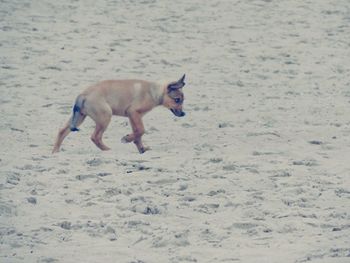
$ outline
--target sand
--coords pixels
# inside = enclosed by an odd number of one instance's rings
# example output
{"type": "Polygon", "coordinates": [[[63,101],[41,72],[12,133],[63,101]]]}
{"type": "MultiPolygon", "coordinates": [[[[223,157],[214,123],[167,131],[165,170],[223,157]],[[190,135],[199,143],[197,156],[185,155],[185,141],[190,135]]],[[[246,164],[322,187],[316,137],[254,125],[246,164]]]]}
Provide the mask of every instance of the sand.
{"type": "Polygon", "coordinates": [[[2,0],[0,4],[0,89],[1,137],[0,170],[0,262],[125,262],[129,263],[176,262],[350,262],[350,257],[350,33],[350,3],[346,0],[266,1],[157,1],[153,0],[133,1],[82,1],[68,0],[56,1],[2,0]],[[187,84],[184,89],[186,118],[177,118],[164,108],[158,108],[144,117],[147,132],[143,141],[153,149],[141,156],[133,145],[120,143],[120,138],[131,131],[126,118],[114,118],[105,135],[105,143],[113,149],[102,153],[90,140],[94,122],[86,120],[79,133],[70,134],[64,142],[60,153],[52,155],[51,151],[57,131],[69,117],[76,95],[87,86],[104,79],[138,78],[159,81],[178,79],[183,73],[187,73],[187,84]]]}

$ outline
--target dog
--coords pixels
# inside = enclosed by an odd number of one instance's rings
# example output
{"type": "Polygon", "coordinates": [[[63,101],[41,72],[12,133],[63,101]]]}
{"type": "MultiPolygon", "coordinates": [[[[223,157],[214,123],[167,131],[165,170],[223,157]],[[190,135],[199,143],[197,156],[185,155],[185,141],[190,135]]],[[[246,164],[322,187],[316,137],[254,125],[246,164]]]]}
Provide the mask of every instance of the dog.
{"type": "Polygon", "coordinates": [[[94,120],[96,126],[91,138],[94,144],[103,151],[110,150],[102,141],[102,137],[110,122],[113,115],[128,117],[133,131],[120,140],[124,143],[134,142],[138,150],[141,154],[150,149],[142,144],[142,137],[145,131],[142,119],[143,116],[154,108],[161,105],[171,110],[174,115],[178,117],[182,117],[186,115],[183,110],[184,94],[182,90],[185,85],[185,74],[179,80],[163,85],[157,83],[144,80],[131,79],[123,80],[106,80],[98,83],[88,88],[77,97],[73,109],[73,114],[65,126],[59,130],[52,153],[58,152],[63,141],[68,134],[72,131],[79,131],[79,127],[87,116],[94,120]]]}

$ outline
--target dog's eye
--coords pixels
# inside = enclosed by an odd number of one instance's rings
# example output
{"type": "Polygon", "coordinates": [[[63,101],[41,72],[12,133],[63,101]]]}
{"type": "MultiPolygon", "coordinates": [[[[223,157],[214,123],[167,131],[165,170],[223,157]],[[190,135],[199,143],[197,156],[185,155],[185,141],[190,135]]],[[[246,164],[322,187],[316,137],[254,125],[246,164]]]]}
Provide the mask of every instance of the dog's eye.
{"type": "Polygon", "coordinates": [[[180,98],[176,98],[174,99],[175,103],[179,104],[180,102],[181,104],[181,99],[180,98]]]}

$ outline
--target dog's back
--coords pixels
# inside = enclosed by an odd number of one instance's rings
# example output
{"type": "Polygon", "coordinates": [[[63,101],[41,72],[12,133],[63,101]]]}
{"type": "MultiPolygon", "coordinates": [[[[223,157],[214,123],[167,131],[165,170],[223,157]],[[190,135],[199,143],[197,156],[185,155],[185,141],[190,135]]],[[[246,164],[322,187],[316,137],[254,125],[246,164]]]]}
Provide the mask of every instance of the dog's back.
{"type": "Polygon", "coordinates": [[[134,105],[138,105],[143,104],[145,111],[150,110],[158,104],[162,95],[162,90],[161,86],[153,82],[143,80],[131,79],[125,80],[106,80],[88,88],[79,95],[84,97],[86,103],[85,106],[86,110],[85,114],[89,115],[88,110],[89,104],[101,104],[105,103],[108,104],[112,111],[112,115],[127,116],[127,110],[134,105]]]}

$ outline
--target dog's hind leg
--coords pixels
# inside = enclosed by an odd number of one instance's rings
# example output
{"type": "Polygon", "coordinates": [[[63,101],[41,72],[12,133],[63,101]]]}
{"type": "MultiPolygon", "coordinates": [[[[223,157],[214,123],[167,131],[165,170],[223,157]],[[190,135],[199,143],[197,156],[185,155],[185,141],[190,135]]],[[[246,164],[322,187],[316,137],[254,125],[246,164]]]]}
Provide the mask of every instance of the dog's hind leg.
{"type": "MultiPolygon", "coordinates": [[[[71,117],[64,127],[60,129],[56,139],[54,147],[52,153],[55,153],[59,151],[62,143],[65,138],[71,131],[71,123],[72,119],[71,117]]],[[[81,124],[84,120],[86,116],[86,115],[79,114],[78,119],[77,117],[76,125],[77,127],[81,125],[81,124]]]]}
{"type": "Polygon", "coordinates": [[[111,149],[103,143],[102,138],[103,134],[107,128],[110,122],[112,116],[112,112],[110,108],[107,107],[103,110],[99,110],[99,112],[94,112],[94,115],[90,114],[90,117],[95,121],[96,125],[95,129],[92,135],[91,134],[91,139],[97,147],[104,151],[109,150],[111,149]]]}

